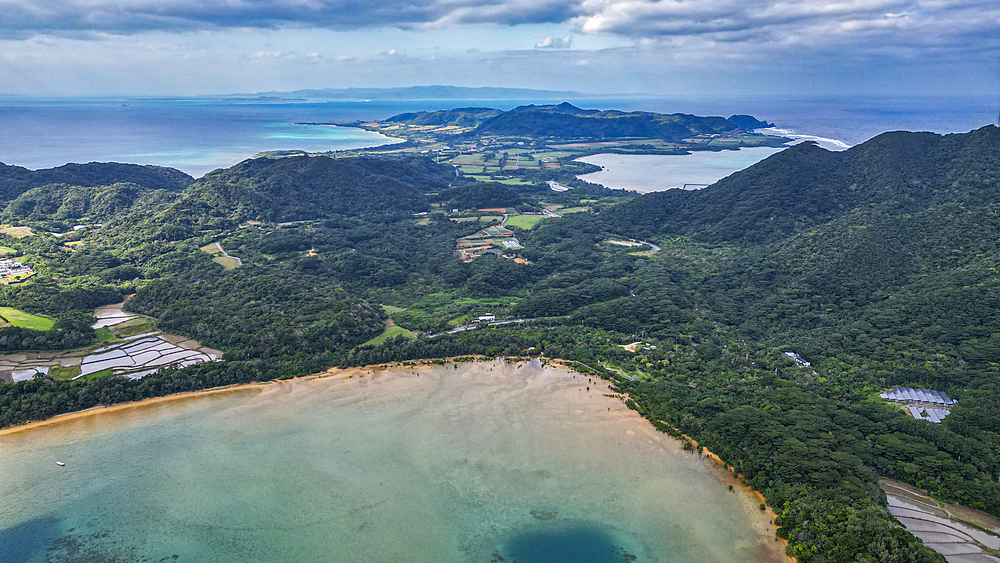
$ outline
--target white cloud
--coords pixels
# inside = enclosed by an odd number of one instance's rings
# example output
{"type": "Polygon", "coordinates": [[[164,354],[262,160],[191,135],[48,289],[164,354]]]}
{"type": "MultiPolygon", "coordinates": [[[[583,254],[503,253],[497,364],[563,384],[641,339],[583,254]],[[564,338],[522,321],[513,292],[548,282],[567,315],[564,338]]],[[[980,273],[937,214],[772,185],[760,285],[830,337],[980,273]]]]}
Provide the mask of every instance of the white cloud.
{"type": "Polygon", "coordinates": [[[571,48],[573,38],[570,36],[561,37],[549,36],[540,40],[535,44],[534,48],[539,49],[567,49],[571,48]]]}

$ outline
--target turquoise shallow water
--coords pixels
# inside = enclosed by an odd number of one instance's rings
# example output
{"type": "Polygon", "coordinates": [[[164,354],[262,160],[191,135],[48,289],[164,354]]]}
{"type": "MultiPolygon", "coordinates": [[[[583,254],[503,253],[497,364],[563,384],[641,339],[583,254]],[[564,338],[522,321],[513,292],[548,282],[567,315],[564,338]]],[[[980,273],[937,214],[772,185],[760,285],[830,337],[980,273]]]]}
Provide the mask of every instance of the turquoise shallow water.
{"type": "Polygon", "coordinates": [[[260,391],[236,392],[103,414],[0,437],[0,562],[128,561],[358,561],[510,562],[557,561],[722,562],[759,561],[773,554],[773,529],[764,529],[750,498],[729,491],[710,465],[653,430],[633,412],[598,392],[600,385],[560,369],[483,363],[453,367],[383,373],[358,379],[283,382],[260,391]]]}

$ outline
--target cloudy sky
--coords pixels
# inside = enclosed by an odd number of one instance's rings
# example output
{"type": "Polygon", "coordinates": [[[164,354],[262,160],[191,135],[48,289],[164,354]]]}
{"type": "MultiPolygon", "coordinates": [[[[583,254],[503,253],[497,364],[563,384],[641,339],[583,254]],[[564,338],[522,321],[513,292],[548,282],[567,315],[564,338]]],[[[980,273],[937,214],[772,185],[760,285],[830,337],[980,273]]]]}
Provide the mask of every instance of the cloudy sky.
{"type": "Polygon", "coordinates": [[[0,0],[0,94],[205,94],[330,87],[364,87],[433,84],[570,89],[589,93],[728,94],[1000,93],[1000,1],[991,0],[385,0],[0,0]]]}

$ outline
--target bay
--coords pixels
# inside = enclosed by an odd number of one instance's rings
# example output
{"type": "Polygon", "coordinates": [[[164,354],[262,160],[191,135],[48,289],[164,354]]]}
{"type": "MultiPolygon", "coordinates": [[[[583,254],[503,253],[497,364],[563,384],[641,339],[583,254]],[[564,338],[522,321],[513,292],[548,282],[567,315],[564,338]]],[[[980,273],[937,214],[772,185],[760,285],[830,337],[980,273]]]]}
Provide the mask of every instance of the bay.
{"type": "Polygon", "coordinates": [[[604,170],[578,176],[582,180],[603,185],[609,188],[630,190],[644,193],[674,189],[701,189],[733,173],[744,169],[782,150],[769,147],[743,148],[737,151],[695,151],[687,155],[628,155],[603,153],[578,159],[583,162],[600,166],[604,170]]]}
{"type": "Polygon", "coordinates": [[[355,370],[327,378],[281,382],[255,390],[205,396],[78,417],[47,426],[0,435],[0,542],[7,557],[23,563],[80,561],[371,561],[458,562],[575,560],[608,563],[633,559],[638,562],[730,562],[783,561],[782,545],[774,540],[774,528],[747,492],[728,490],[731,477],[705,458],[686,451],[608,394],[605,384],[559,367],[544,367],[536,361],[529,363],[484,362],[382,371],[355,370]]]}
{"type": "MultiPolygon", "coordinates": [[[[112,161],[176,167],[197,177],[216,168],[230,166],[261,151],[289,149],[321,151],[357,148],[386,143],[386,138],[358,129],[295,124],[381,119],[404,112],[474,106],[507,109],[526,104],[558,103],[564,100],[394,100],[390,101],[242,100],[215,98],[75,98],[53,99],[0,97],[0,162],[34,168],[58,166],[69,162],[112,161]]],[[[942,133],[963,132],[995,121],[997,100],[989,97],[839,96],[810,97],[705,95],[691,96],[598,97],[570,100],[579,107],[704,115],[750,114],[773,123],[789,135],[805,135],[851,146],[887,130],[924,130],[942,133]]]]}

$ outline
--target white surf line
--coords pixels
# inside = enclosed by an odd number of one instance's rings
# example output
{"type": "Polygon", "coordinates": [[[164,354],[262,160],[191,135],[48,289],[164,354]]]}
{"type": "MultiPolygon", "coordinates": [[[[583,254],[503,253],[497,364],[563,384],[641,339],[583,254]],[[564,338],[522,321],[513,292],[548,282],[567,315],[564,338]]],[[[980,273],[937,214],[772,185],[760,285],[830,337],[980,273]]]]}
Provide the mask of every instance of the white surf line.
{"type": "Polygon", "coordinates": [[[775,135],[786,137],[793,139],[793,144],[798,144],[804,142],[813,141],[823,148],[832,151],[842,151],[848,149],[852,146],[840,140],[805,134],[798,134],[788,129],[775,127],[769,128],[756,129],[755,132],[764,134],[775,135]]]}

